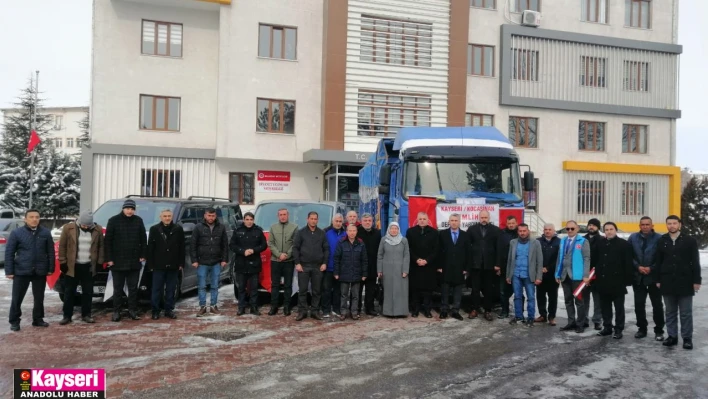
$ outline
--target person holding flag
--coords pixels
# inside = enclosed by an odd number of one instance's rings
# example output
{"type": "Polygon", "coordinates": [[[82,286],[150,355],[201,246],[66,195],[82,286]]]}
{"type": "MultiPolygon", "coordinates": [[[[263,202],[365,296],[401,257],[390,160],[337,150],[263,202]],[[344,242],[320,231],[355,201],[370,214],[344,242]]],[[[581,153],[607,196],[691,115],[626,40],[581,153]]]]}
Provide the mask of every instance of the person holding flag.
{"type": "Polygon", "coordinates": [[[562,284],[568,320],[568,324],[560,329],[566,331],[575,330],[576,333],[583,333],[585,329],[586,315],[583,299],[581,295],[574,297],[574,292],[582,283],[589,284],[590,262],[591,252],[589,242],[583,237],[578,235],[579,229],[577,222],[571,220],[566,223],[566,227],[567,237],[563,238],[560,243],[558,261],[556,269],[556,279],[557,283],[562,284]]]}

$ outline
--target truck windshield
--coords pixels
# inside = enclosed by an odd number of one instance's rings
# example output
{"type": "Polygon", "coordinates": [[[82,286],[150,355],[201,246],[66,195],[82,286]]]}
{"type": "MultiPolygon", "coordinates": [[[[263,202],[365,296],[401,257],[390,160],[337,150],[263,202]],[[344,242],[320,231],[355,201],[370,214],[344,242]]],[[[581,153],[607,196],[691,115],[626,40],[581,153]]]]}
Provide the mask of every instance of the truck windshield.
{"type": "Polygon", "coordinates": [[[404,173],[404,191],[406,199],[409,195],[421,195],[437,197],[446,201],[454,201],[458,198],[485,198],[488,203],[508,203],[521,201],[521,192],[519,166],[517,162],[451,163],[421,162],[407,161],[404,173]]]}

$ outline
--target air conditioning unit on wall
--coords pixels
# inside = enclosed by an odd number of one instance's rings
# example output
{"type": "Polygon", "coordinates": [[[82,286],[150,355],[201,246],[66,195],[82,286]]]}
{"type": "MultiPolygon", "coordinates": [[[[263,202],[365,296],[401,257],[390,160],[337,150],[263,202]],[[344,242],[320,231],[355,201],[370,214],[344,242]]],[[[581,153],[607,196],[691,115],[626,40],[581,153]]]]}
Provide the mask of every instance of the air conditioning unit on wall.
{"type": "Polygon", "coordinates": [[[522,19],[521,24],[524,26],[535,27],[539,27],[541,22],[541,16],[540,12],[529,10],[524,10],[522,14],[522,19]]]}

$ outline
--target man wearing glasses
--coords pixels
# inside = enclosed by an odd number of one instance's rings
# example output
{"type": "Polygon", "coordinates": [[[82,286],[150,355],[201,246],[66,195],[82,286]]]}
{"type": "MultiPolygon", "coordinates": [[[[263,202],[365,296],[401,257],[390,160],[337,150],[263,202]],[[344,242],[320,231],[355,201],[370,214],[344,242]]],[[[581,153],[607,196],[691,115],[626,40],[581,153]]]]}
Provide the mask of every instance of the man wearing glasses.
{"type": "Polygon", "coordinates": [[[569,331],[574,329],[578,333],[583,333],[585,329],[586,315],[583,298],[574,298],[573,292],[583,281],[587,284],[589,280],[590,258],[590,246],[588,241],[583,237],[578,235],[579,228],[575,221],[568,221],[566,225],[567,236],[561,240],[557,266],[556,271],[556,279],[557,283],[562,284],[565,302],[568,318],[568,324],[560,330],[563,331],[569,331]]]}

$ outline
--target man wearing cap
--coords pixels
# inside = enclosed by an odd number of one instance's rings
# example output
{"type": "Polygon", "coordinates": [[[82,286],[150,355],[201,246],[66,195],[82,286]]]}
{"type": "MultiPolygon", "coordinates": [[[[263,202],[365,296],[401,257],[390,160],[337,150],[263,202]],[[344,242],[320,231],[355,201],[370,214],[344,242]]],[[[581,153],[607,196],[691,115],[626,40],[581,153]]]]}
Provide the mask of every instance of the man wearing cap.
{"type": "MultiPolygon", "coordinates": [[[[598,331],[602,329],[602,312],[600,295],[595,286],[591,284],[584,294],[585,298],[584,304],[587,323],[583,326],[586,328],[589,327],[590,311],[590,301],[592,298],[593,306],[592,321],[594,324],[594,329],[598,331]]],[[[588,233],[583,237],[589,242],[591,254],[590,265],[591,270],[597,266],[598,256],[593,254],[596,254],[598,241],[603,236],[600,234],[601,224],[599,219],[593,218],[588,221],[587,225],[588,233]]]]}
{"type": "Polygon", "coordinates": [[[60,269],[65,280],[64,292],[63,318],[59,325],[66,325],[72,322],[75,298],[75,293],[77,286],[81,286],[81,312],[82,320],[87,323],[96,323],[91,316],[91,308],[93,296],[93,279],[98,265],[102,265],[104,261],[104,240],[102,227],[93,222],[93,213],[84,211],[74,223],[68,223],[62,229],[59,244],[59,257],[60,269]]]}
{"type": "Polygon", "coordinates": [[[117,322],[121,320],[120,310],[125,298],[124,287],[127,283],[129,315],[132,320],[140,320],[137,311],[138,301],[137,292],[142,264],[145,260],[147,249],[147,240],[144,222],[139,216],[135,215],[136,207],[135,200],[127,199],[123,204],[121,213],[110,218],[107,224],[105,239],[105,258],[108,267],[112,274],[114,291],[113,300],[114,309],[112,321],[117,322]]]}

